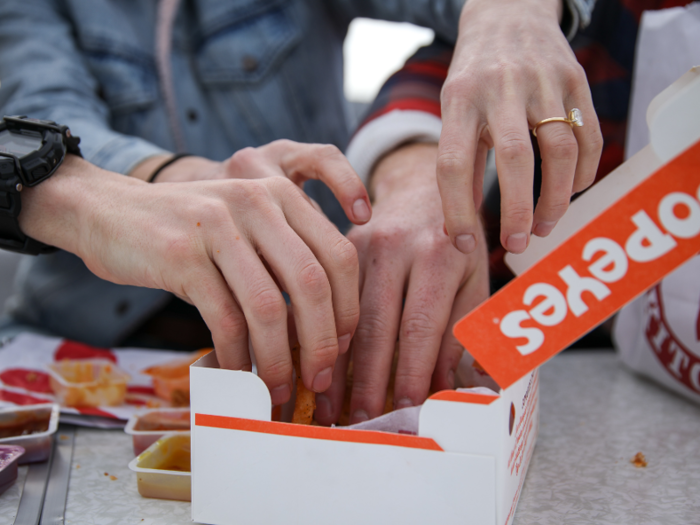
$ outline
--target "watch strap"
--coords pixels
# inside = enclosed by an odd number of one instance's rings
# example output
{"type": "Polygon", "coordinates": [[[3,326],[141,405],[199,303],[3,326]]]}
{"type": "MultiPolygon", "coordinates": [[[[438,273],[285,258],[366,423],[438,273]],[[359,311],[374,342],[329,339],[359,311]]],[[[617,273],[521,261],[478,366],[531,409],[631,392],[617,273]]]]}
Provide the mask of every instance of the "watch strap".
{"type": "MultiPolygon", "coordinates": [[[[0,153],[0,248],[11,251],[33,255],[45,254],[57,251],[55,247],[43,243],[24,234],[19,225],[18,218],[21,211],[21,193],[24,187],[23,167],[18,158],[8,154],[0,153]]],[[[20,125],[26,125],[28,129],[48,129],[62,136],[63,150],[60,159],[54,157],[54,167],[40,179],[26,182],[32,186],[51,176],[60,166],[68,153],[82,157],[79,146],[80,138],[72,135],[68,127],[59,125],[50,121],[40,121],[23,117],[5,117],[4,121],[11,121],[20,125]]]]}

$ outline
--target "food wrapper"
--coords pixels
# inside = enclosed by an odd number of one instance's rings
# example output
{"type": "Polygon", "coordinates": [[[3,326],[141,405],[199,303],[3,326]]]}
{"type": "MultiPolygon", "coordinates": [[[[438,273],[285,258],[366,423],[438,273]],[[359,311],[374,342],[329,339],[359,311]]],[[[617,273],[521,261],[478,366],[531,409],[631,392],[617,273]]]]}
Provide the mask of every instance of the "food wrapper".
{"type": "Polygon", "coordinates": [[[174,351],[131,348],[101,349],[58,338],[25,333],[19,335],[0,349],[0,406],[26,405],[59,402],[52,389],[48,366],[66,360],[85,360],[96,359],[110,361],[129,375],[124,403],[117,406],[71,407],[61,406],[62,419],[67,416],[74,423],[89,426],[109,426],[109,421],[126,420],[139,409],[172,406],[168,402],[158,397],[154,389],[152,377],[142,372],[153,367],[167,367],[169,363],[190,357],[187,353],[174,351]]]}

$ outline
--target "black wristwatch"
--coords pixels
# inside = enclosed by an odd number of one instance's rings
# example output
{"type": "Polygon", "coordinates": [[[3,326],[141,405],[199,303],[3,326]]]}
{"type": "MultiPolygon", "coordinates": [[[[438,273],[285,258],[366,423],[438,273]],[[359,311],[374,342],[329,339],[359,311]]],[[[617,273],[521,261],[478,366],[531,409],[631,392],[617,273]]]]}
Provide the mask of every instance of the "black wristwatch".
{"type": "Polygon", "coordinates": [[[63,161],[67,152],[82,157],[79,147],[80,138],[72,136],[68,128],[51,121],[31,119],[25,116],[9,117],[5,116],[0,123],[0,248],[26,254],[36,255],[55,251],[55,248],[24,235],[19,228],[18,219],[21,209],[21,193],[23,188],[35,186],[53,175],[63,161]]]}

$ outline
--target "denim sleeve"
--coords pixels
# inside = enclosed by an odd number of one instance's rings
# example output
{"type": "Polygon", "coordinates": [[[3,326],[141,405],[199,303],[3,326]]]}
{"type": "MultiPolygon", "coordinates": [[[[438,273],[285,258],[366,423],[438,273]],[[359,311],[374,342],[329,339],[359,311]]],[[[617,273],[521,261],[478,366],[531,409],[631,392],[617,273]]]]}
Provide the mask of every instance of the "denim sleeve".
{"type": "Polygon", "coordinates": [[[98,87],[73,39],[71,24],[62,16],[56,2],[49,0],[1,0],[0,8],[0,112],[5,115],[21,114],[55,121],[69,126],[73,134],[81,137],[81,149],[85,158],[104,169],[125,174],[146,158],[168,152],[144,140],[115,132],[109,128],[109,109],[97,94],[98,87]]]}
{"type": "Polygon", "coordinates": [[[592,12],[595,6],[596,0],[564,0],[564,8],[570,16],[566,16],[562,25],[562,30],[570,42],[579,29],[583,29],[590,24],[592,12]]]}
{"type": "MultiPolygon", "coordinates": [[[[452,44],[456,41],[459,16],[466,0],[334,0],[330,4],[333,11],[347,24],[355,17],[364,17],[395,21],[409,22],[422,26],[432,28],[440,39],[452,44]]],[[[563,0],[565,10],[568,11],[562,29],[569,40],[575,35],[578,29],[586,27],[589,23],[596,0],[563,0]]]]}
{"type": "Polygon", "coordinates": [[[447,42],[454,44],[456,40],[459,17],[466,0],[333,0],[327,3],[333,12],[342,23],[347,24],[355,17],[364,17],[390,21],[407,22],[433,29],[438,37],[447,42]]]}

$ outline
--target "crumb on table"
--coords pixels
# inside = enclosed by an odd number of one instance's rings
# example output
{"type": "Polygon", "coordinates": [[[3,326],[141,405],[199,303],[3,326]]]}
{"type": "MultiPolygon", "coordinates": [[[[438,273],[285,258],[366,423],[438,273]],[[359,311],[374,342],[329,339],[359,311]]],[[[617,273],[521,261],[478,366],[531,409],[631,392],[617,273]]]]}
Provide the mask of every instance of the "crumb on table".
{"type": "Polygon", "coordinates": [[[648,463],[643,453],[642,452],[638,452],[630,461],[636,468],[642,468],[647,467],[648,463]]]}

